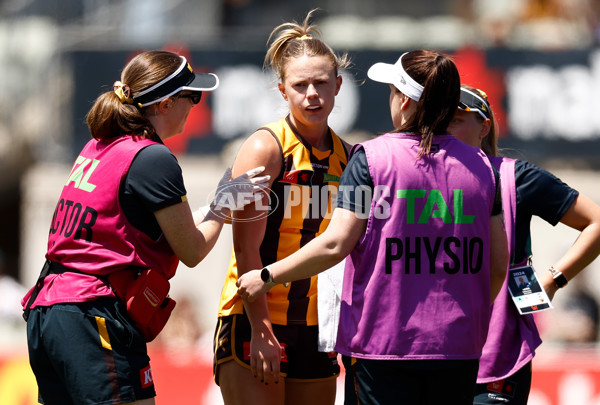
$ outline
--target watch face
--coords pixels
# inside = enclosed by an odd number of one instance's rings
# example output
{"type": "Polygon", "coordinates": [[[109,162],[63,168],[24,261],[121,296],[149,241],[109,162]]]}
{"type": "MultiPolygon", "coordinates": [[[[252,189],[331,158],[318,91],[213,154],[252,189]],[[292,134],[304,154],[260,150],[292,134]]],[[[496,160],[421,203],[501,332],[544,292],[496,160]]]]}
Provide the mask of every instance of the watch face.
{"type": "Polygon", "coordinates": [[[261,272],[261,278],[264,283],[268,282],[270,277],[270,273],[268,269],[267,268],[263,268],[261,272]]]}
{"type": "Polygon", "coordinates": [[[565,287],[563,286],[567,285],[568,281],[565,276],[561,273],[554,277],[554,280],[557,286],[560,288],[565,287]]]}

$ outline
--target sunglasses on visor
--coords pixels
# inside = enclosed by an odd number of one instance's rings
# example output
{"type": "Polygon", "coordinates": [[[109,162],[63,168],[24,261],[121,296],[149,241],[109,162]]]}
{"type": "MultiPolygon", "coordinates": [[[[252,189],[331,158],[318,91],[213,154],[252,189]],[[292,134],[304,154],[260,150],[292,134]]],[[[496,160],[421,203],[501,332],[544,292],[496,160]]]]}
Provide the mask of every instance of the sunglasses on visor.
{"type": "Polygon", "coordinates": [[[177,97],[182,98],[186,98],[190,99],[193,104],[195,105],[199,103],[201,99],[202,95],[202,92],[196,92],[192,93],[182,94],[180,92],[177,96],[177,97]]]}

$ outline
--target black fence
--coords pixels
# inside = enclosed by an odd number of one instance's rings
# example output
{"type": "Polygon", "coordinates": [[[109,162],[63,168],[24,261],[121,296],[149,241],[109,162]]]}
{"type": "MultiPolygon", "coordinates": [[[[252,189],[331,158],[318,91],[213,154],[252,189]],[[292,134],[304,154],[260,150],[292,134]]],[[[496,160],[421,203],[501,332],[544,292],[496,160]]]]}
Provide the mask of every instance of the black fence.
{"type": "MultiPolygon", "coordinates": [[[[600,169],[600,49],[548,52],[499,49],[481,50],[468,48],[450,51],[460,70],[462,81],[487,92],[500,126],[500,146],[507,155],[523,158],[542,165],[547,160],[560,161],[583,168],[600,169]]],[[[214,92],[206,95],[200,105],[192,110],[184,134],[174,138],[169,146],[178,154],[217,154],[229,140],[248,135],[260,126],[285,114],[285,106],[276,90],[276,81],[273,75],[262,71],[263,51],[202,51],[174,49],[188,57],[195,70],[215,72],[220,78],[220,87],[214,92]]],[[[366,79],[366,71],[374,62],[394,63],[403,51],[380,51],[366,50],[349,53],[354,65],[344,73],[344,80],[330,124],[341,135],[356,132],[374,136],[392,129],[388,103],[389,87],[366,79]]],[[[74,70],[75,86],[73,101],[73,154],[77,153],[89,137],[84,118],[97,95],[112,88],[112,83],[120,78],[120,70],[138,50],[125,51],[96,51],[74,52],[66,55],[74,70]]]]}

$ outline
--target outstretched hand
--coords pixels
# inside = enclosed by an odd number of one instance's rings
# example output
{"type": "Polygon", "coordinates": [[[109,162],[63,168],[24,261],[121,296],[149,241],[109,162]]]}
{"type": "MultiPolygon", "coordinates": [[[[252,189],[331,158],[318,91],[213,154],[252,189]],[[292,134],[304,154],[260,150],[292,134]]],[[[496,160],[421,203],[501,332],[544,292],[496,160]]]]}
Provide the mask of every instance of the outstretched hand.
{"type": "Polygon", "coordinates": [[[254,301],[258,297],[264,294],[269,291],[271,287],[264,282],[261,277],[261,270],[252,270],[240,276],[236,284],[238,288],[238,294],[244,299],[250,302],[254,301]]]}
{"type": "Polygon", "coordinates": [[[231,210],[237,210],[241,209],[246,205],[253,202],[258,199],[262,198],[261,193],[268,188],[270,175],[256,176],[264,172],[265,166],[259,166],[231,180],[231,169],[227,168],[223,176],[218,184],[216,194],[212,206],[216,208],[228,208],[231,210]]]}

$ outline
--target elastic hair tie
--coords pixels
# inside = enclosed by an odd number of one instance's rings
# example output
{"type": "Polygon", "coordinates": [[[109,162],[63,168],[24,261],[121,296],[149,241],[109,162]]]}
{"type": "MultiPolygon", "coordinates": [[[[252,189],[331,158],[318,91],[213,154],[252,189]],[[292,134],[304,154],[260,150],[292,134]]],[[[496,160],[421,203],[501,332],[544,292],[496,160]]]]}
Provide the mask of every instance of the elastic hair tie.
{"type": "Polygon", "coordinates": [[[300,41],[305,40],[313,39],[312,35],[306,34],[296,39],[300,41]]]}
{"type": "Polygon", "coordinates": [[[118,97],[121,102],[121,103],[128,104],[132,104],[134,99],[130,97],[130,95],[131,91],[129,86],[119,81],[115,81],[113,85],[113,90],[114,92],[118,97]]]}

